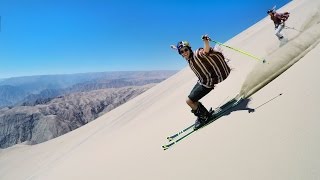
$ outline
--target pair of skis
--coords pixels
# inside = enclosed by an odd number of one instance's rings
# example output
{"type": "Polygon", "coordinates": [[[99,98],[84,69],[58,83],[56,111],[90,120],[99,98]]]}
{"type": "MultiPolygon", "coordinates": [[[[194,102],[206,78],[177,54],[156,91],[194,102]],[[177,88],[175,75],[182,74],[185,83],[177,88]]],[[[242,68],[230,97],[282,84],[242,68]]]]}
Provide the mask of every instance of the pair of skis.
{"type": "Polygon", "coordinates": [[[241,103],[243,99],[243,97],[236,96],[236,97],[230,100],[221,106],[217,108],[209,121],[209,122],[202,127],[196,130],[194,128],[194,124],[191,125],[182,130],[175,134],[171,136],[167,137],[168,143],[162,146],[163,150],[166,150],[189,136],[200,129],[208,125],[224,115],[229,112],[229,110],[241,103]]]}

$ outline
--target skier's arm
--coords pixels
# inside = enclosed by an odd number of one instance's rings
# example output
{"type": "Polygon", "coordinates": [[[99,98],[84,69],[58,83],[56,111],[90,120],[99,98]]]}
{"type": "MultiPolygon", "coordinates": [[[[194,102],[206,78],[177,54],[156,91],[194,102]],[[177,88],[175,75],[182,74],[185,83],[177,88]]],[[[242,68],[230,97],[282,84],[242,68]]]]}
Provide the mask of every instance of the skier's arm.
{"type": "Polygon", "coordinates": [[[210,49],[209,40],[205,39],[204,42],[204,51],[205,53],[209,53],[210,49]]]}
{"type": "Polygon", "coordinates": [[[277,17],[281,22],[282,23],[284,23],[287,19],[285,15],[285,13],[279,13],[278,12],[277,17]]]}
{"type": "Polygon", "coordinates": [[[207,53],[205,54],[209,53],[210,49],[210,46],[209,41],[211,40],[209,36],[208,35],[204,35],[203,37],[202,35],[202,39],[204,42],[204,53],[207,53]]]}

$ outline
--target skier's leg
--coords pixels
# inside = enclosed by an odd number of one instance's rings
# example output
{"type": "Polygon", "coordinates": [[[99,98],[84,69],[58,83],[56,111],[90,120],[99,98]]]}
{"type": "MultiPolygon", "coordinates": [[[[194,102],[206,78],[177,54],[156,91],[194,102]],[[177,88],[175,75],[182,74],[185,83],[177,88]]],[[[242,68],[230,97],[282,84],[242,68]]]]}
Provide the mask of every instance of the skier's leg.
{"type": "Polygon", "coordinates": [[[276,28],[275,33],[275,34],[278,38],[280,41],[283,37],[283,34],[282,36],[281,32],[284,27],[284,26],[285,25],[281,24],[276,28]]]}
{"type": "Polygon", "coordinates": [[[186,101],[186,103],[190,106],[192,110],[196,110],[198,107],[198,101],[210,92],[213,88],[207,88],[198,83],[193,87],[193,88],[188,97],[186,101]]]}
{"type": "Polygon", "coordinates": [[[191,111],[194,115],[198,117],[195,123],[195,127],[193,128],[197,129],[203,126],[211,115],[208,111],[202,104],[199,100],[210,92],[213,88],[207,88],[197,83],[192,90],[186,101],[186,103],[190,106],[192,110],[191,111]]]}
{"type": "Polygon", "coordinates": [[[187,98],[186,101],[186,103],[190,106],[192,110],[196,110],[198,107],[198,101],[195,101],[195,102],[189,98],[187,98]]]}

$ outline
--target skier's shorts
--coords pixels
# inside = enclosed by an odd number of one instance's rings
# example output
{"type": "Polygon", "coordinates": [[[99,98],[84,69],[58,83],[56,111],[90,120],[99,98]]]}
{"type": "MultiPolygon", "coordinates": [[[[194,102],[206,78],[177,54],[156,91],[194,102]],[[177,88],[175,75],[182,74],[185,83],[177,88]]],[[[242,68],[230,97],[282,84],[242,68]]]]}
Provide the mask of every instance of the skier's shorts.
{"type": "Polygon", "coordinates": [[[199,83],[197,83],[193,88],[188,97],[188,98],[194,102],[197,102],[198,101],[206,95],[212,90],[215,88],[208,88],[204,86],[199,83]]]}

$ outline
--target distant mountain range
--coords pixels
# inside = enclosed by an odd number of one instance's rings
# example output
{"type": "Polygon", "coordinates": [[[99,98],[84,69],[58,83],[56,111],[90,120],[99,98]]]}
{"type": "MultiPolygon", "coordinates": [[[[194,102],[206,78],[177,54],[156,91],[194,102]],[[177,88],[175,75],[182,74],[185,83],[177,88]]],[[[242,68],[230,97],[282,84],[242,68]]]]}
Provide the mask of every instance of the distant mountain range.
{"type": "Polygon", "coordinates": [[[86,77],[82,75],[75,75],[77,78],[67,75],[65,76],[70,80],[64,79],[59,75],[57,78],[51,76],[47,79],[44,77],[28,77],[24,80],[21,78],[8,80],[4,80],[7,84],[0,85],[0,100],[2,104],[12,105],[0,108],[0,148],[6,148],[19,143],[35,144],[43,142],[59,136],[75,129],[93,120],[103,114],[115,108],[133,98],[174,74],[177,71],[151,71],[149,72],[124,72],[102,73],[91,73],[86,77]],[[17,105],[12,106],[13,102],[17,105]],[[49,84],[47,81],[53,81],[49,84]]]}
{"type": "Polygon", "coordinates": [[[77,74],[59,75],[53,75],[31,76],[10,78],[0,81],[0,107],[11,106],[17,105],[25,102],[29,103],[40,98],[52,98],[63,94],[75,92],[80,92],[105,88],[116,87],[122,87],[130,85],[142,85],[150,83],[157,83],[176,73],[178,71],[121,71],[117,72],[110,72],[88,73],[77,74]]]}

